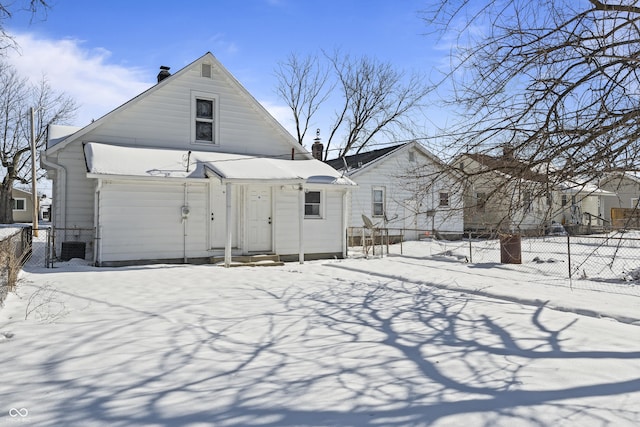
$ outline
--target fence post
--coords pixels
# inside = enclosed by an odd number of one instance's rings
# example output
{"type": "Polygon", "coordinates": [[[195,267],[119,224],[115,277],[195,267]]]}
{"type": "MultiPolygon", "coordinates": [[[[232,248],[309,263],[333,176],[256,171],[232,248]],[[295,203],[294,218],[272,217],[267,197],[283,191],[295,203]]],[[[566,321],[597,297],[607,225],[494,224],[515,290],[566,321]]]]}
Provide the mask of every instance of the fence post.
{"type": "Polygon", "coordinates": [[[472,234],[473,233],[469,232],[469,263],[473,263],[472,254],[472,234]]]}
{"type": "Polygon", "coordinates": [[[570,239],[570,234],[567,233],[567,245],[568,263],[568,267],[569,279],[572,279],[571,262],[571,258],[570,239]]]}

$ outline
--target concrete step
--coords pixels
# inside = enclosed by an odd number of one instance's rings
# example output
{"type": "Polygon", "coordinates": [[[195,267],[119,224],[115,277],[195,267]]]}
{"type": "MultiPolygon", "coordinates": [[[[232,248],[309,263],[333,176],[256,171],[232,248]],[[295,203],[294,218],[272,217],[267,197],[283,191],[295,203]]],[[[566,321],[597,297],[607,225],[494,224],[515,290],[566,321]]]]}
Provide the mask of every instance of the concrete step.
{"type": "MultiPolygon", "coordinates": [[[[256,255],[232,256],[230,267],[248,266],[281,266],[285,264],[280,261],[279,255],[274,254],[260,254],[256,255]]],[[[224,257],[211,257],[211,264],[224,265],[224,257]]]]}

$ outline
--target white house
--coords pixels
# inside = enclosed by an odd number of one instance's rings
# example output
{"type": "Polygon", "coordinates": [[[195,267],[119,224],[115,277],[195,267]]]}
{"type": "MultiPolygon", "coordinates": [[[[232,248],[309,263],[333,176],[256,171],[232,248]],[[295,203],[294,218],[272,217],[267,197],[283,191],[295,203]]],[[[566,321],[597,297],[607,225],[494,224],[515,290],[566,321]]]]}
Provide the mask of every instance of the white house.
{"type": "Polygon", "coordinates": [[[357,183],[358,187],[350,193],[349,222],[350,227],[364,227],[362,215],[369,217],[376,226],[388,228],[390,235],[402,234],[406,240],[415,240],[426,234],[434,234],[450,238],[460,237],[463,233],[463,216],[462,193],[459,189],[459,180],[454,175],[450,168],[416,141],[387,147],[327,161],[330,165],[357,183]]]}
{"type": "Polygon", "coordinates": [[[168,67],[162,67],[156,85],[84,128],[54,127],[50,129],[48,145],[41,161],[53,183],[52,224],[57,229],[56,242],[61,245],[82,242],[87,257],[100,267],[154,262],[207,262],[214,256],[224,256],[224,264],[229,267],[235,255],[276,254],[286,261],[330,257],[343,257],[346,252],[345,234],[347,225],[346,208],[347,194],[354,184],[327,165],[313,158],[247,91],[209,52],[171,76],[168,67]]]}

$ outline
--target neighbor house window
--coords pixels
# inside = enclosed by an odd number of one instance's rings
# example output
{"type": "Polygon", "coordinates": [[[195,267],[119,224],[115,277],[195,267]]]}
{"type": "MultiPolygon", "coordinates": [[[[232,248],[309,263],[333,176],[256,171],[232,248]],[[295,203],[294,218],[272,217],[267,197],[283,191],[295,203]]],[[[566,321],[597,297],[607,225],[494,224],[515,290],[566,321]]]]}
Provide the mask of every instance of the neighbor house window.
{"type": "Polygon", "coordinates": [[[194,93],[192,96],[192,121],[193,125],[192,132],[192,142],[201,143],[217,144],[218,111],[218,98],[214,95],[208,94],[194,93]]]}
{"type": "Polygon", "coordinates": [[[640,199],[638,198],[631,198],[631,207],[632,209],[636,209],[640,208],[640,203],[639,205],[640,199]]]}
{"type": "Polygon", "coordinates": [[[476,208],[478,212],[484,212],[487,200],[486,194],[484,193],[476,193],[476,208]]]}
{"type": "Polygon", "coordinates": [[[372,216],[377,217],[384,216],[385,206],[385,188],[374,188],[372,191],[372,216]]]}
{"type": "Polygon", "coordinates": [[[439,192],[439,206],[442,207],[448,207],[450,204],[449,196],[449,192],[439,192]]]}
{"type": "Polygon", "coordinates": [[[305,193],[305,218],[321,218],[321,191],[309,191],[305,193]]]}
{"type": "Polygon", "coordinates": [[[415,153],[413,151],[409,151],[408,156],[408,158],[409,162],[415,162],[415,153]]]}
{"type": "Polygon", "coordinates": [[[566,194],[562,194],[561,199],[561,204],[562,206],[566,206],[568,203],[568,196],[566,194]]]}
{"type": "Polygon", "coordinates": [[[20,198],[18,199],[12,199],[13,203],[13,210],[18,211],[25,211],[26,209],[26,199],[20,198]]]}

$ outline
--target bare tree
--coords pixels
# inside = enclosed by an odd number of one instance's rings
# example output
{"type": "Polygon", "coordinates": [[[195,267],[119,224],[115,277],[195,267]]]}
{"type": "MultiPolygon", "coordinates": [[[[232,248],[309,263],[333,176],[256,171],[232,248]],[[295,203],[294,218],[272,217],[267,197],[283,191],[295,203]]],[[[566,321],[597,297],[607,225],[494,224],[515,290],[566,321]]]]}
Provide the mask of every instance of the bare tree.
{"type": "Polygon", "coordinates": [[[328,78],[328,69],[321,65],[317,56],[309,56],[302,58],[292,52],[286,61],[279,63],[276,72],[278,83],[276,90],[277,94],[286,102],[292,113],[296,127],[296,135],[298,142],[302,145],[312,118],[318,110],[320,106],[329,97],[328,78]]]}
{"type": "Polygon", "coordinates": [[[16,12],[27,12],[31,14],[32,19],[39,13],[44,13],[45,15],[50,6],[46,0],[19,0],[17,1],[4,1],[0,2],[0,56],[7,48],[17,48],[15,41],[11,35],[7,32],[3,23],[7,20],[12,18],[16,12]]]}
{"type": "Polygon", "coordinates": [[[322,108],[328,109],[333,108],[334,117],[324,149],[324,160],[328,158],[332,144],[338,145],[338,158],[351,154],[356,154],[382,134],[393,140],[402,134],[409,138],[415,135],[414,115],[423,107],[423,102],[430,89],[418,74],[408,75],[404,72],[396,70],[392,65],[366,56],[354,57],[336,52],[332,54],[323,53],[323,57],[311,56],[304,59],[292,56],[277,70],[278,84],[277,92],[292,110],[297,129],[298,140],[301,144],[312,119],[322,108]],[[327,67],[320,63],[321,59],[327,61],[327,67]]]}
{"type": "MultiPolygon", "coordinates": [[[[490,154],[498,147],[510,147],[510,154],[518,160],[509,166],[511,176],[526,179],[519,171],[519,165],[526,164],[528,170],[544,174],[547,180],[542,186],[539,181],[528,189],[541,195],[550,188],[596,182],[606,171],[640,169],[640,107],[640,9],[633,0],[560,0],[551,2],[542,0],[491,0],[487,2],[455,1],[437,1],[433,10],[425,11],[425,18],[431,28],[441,31],[441,41],[451,45],[451,66],[439,84],[453,89],[447,101],[463,113],[456,126],[441,131],[448,139],[447,147],[452,155],[468,152],[490,154]]],[[[495,164],[504,173],[505,162],[495,164]]],[[[520,204],[523,198],[513,198],[520,204]]]]}
{"type": "Polygon", "coordinates": [[[17,183],[27,184],[31,182],[31,171],[32,159],[30,154],[31,142],[31,117],[29,113],[30,108],[34,109],[34,123],[36,150],[42,149],[46,142],[46,132],[49,125],[56,123],[64,124],[73,117],[77,108],[75,102],[64,94],[55,92],[44,78],[36,85],[29,84],[26,78],[21,78],[13,67],[0,63],[0,156],[2,181],[0,185],[0,223],[13,223],[12,206],[12,187],[17,183]]]}

